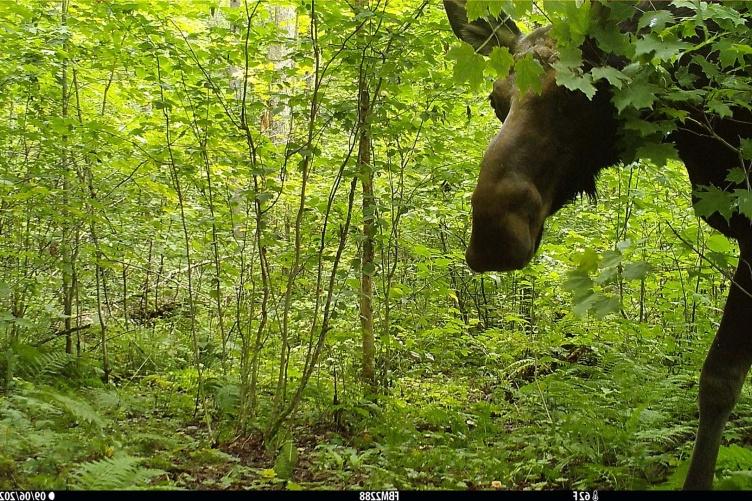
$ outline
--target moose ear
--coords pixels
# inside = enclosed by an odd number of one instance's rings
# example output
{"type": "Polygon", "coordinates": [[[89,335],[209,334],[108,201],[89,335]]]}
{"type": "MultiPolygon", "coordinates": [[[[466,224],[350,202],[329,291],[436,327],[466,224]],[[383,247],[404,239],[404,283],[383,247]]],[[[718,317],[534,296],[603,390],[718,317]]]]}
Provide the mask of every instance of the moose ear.
{"type": "Polygon", "coordinates": [[[512,52],[522,33],[513,21],[502,13],[500,18],[479,18],[469,23],[465,6],[467,0],[443,0],[445,10],[451,26],[457,37],[473,46],[478,53],[488,55],[495,46],[507,47],[512,52]]]}

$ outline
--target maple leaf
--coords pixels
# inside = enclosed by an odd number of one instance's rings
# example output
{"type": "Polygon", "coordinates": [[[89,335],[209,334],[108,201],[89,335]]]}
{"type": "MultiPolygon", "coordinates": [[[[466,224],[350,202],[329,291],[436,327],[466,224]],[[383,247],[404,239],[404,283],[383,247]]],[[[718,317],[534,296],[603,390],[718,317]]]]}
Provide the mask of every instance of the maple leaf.
{"type": "Polygon", "coordinates": [[[679,56],[682,51],[688,49],[692,45],[678,40],[662,40],[652,33],[635,41],[635,53],[638,57],[640,55],[654,53],[653,57],[661,61],[668,60],[679,56]]]}
{"type": "Polygon", "coordinates": [[[605,78],[614,88],[621,89],[624,83],[630,81],[630,78],[620,71],[612,67],[606,66],[604,67],[596,67],[591,70],[592,77],[594,81],[597,81],[605,78]]]}
{"type": "Polygon", "coordinates": [[[661,89],[653,84],[642,82],[635,85],[631,85],[622,89],[618,89],[612,99],[613,103],[619,112],[623,111],[625,108],[630,107],[636,109],[651,108],[656,99],[656,92],[661,89]]]}
{"type": "Polygon", "coordinates": [[[748,176],[746,171],[742,168],[738,167],[734,167],[727,172],[726,180],[733,183],[740,184],[748,181],[748,176]]]}
{"type": "Polygon", "coordinates": [[[752,160],[752,139],[742,138],[740,141],[740,150],[742,157],[746,160],[752,160]]]}
{"type": "Polygon", "coordinates": [[[514,58],[506,47],[494,47],[489,56],[488,63],[492,69],[494,69],[496,73],[496,78],[503,78],[507,76],[511,68],[514,64],[514,58]]]}
{"type": "Polygon", "coordinates": [[[542,89],[542,83],[541,78],[544,72],[543,66],[528,53],[526,56],[516,61],[515,66],[516,83],[521,92],[524,93],[530,89],[539,94],[542,89]]]}
{"type": "Polygon", "coordinates": [[[469,21],[485,16],[489,14],[494,15],[498,14],[501,8],[498,2],[491,0],[468,0],[466,4],[466,13],[469,21]]]}
{"type": "Polygon", "coordinates": [[[740,213],[748,218],[752,220],[752,191],[738,189],[734,191],[734,195],[737,200],[737,205],[740,213]]]}
{"type": "Polygon", "coordinates": [[[669,11],[663,10],[658,10],[656,11],[648,11],[642,16],[638,24],[638,30],[648,26],[654,31],[661,31],[665,28],[666,24],[673,23],[674,21],[674,16],[669,11]]]}
{"type": "Polygon", "coordinates": [[[640,158],[649,159],[657,166],[664,166],[669,159],[674,159],[678,157],[675,147],[671,144],[664,144],[650,143],[638,148],[637,153],[640,158]]]}
{"type": "Polygon", "coordinates": [[[728,223],[733,212],[734,202],[732,194],[713,186],[704,187],[702,191],[695,191],[694,195],[697,199],[694,204],[695,211],[699,217],[708,217],[718,212],[728,223]]]}
{"type": "Polygon", "coordinates": [[[447,53],[447,57],[455,61],[453,72],[454,79],[459,83],[468,82],[474,90],[483,82],[483,73],[486,63],[483,57],[475,52],[473,48],[467,44],[460,44],[452,47],[447,53]]]}
{"type": "Polygon", "coordinates": [[[592,77],[589,73],[581,76],[570,68],[564,67],[559,63],[555,63],[553,66],[556,71],[556,79],[557,83],[571,90],[576,91],[578,90],[583,92],[591,101],[596,92],[596,89],[592,82],[592,77]]]}
{"type": "Polygon", "coordinates": [[[632,280],[641,279],[645,277],[650,270],[650,266],[648,263],[642,262],[627,263],[624,267],[623,274],[624,278],[628,280],[632,280]]]}
{"type": "Polygon", "coordinates": [[[593,314],[598,318],[601,319],[609,314],[618,312],[620,308],[620,301],[618,297],[609,297],[600,295],[594,302],[592,309],[593,314]]]}

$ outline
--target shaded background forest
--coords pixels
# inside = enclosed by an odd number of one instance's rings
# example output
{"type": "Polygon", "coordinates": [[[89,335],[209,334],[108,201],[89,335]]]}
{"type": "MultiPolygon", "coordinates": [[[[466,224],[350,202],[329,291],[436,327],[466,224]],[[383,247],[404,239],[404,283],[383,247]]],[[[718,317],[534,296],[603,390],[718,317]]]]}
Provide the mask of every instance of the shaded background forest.
{"type": "MultiPolygon", "coordinates": [[[[36,0],[0,3],[0,433],[0,488],[460,488],[677,487],[695,434],[698,367],[717,324],[727,285],[720,271],[731,267],[736,246],[694,216],[684,167],[638,162],[605,172],[599,181],[599,201],[579,200],[550,219],[539,254],[525,270],[507,274],[472,274],[463,262],[470,221],[469,199],[484,146],[500,126],[482,90],[457,82],[451,48],[456,44],[439,2],[367,0],[303,2],[36,0]],[[592,276],[592,294],[573,303],[573,295],[592,276]]],[[[725,487],[750,486],[752,402],[746,389],[730,422],[717,470],[725,487]]]]}

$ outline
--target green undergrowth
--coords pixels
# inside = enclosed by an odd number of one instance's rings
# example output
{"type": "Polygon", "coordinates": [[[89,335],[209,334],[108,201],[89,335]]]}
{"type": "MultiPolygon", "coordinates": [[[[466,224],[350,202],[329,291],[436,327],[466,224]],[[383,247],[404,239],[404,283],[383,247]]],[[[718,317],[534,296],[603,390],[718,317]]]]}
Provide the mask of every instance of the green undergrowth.
{"type": "MultiPolygon", "coordinates": [[[[17,370],[0,397],[0,488],[79,489],[220,489],[224,488],[505,489],[671,489],[679,487],[685,473],[696,424],[697,372],[705,343],[685,347],[666,342],[664,333],[646,332],[614,342],[602,337],[542,335],[492,329],[470,335],[466,352],[451,359],[455,372],[448,371],[439,353],[411,365],[377,401],[346,401],[323,411],[311,398],[271,447],[233,433],[232,391],[216,382],[213,436],[196,413],[192,371],[184,369],[120,379],[116,384],[103,385],[93,365],[82,359],[17,346],[12,357],[17,370]]],[[[752,409],[749,391],[745,391],[728,427],[718,461],[716,486],[730,489],[752,487],[752,409]]]]}
{"type": "MultiPolygon", "coordinates": [[[[335,475],[341,485],[363,488],[516,489],[677,489],[683,481],[695,431],[697,380],[705,345],[685,346],[666,340],[670,333],[644,331],[615,343],[606,339],[576,338],[528,338],[524,344],[514,342],[519,334],[489,330],[481,335],[487,362],[478,367],[479,357],[470,350],[467,368],[449,377],[439,362],[417,365],[394,386],[393,391],[379,402],[379,413],[362,421],[360,430],[350,440],[331,441],[316,447],[317,469],[335,475]]],[[[728,425],[717,468],[717,487],[729,489],[749,488],[750,450],[744,446],[752,439],[749,427],[752,401],[746,389],[728,425]]]]}

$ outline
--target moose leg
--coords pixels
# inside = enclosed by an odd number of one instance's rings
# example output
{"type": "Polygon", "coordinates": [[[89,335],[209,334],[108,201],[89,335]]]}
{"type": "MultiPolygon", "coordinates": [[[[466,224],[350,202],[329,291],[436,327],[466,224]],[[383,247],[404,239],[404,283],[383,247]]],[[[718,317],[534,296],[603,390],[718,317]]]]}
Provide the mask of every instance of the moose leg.
{"type": "Polygon", "coordinates": [[[715,466],[723,429],[740,393],[746,375],[752,361],[752,296],[752,249],[743,249],[740,261],[733,280],[719,329],[715,337],[704,364],[700,379],[699,402],[700,416],[698,430],[687,478],[684,485],[684,489],[711,489],[713,481],[715,466]]]}

